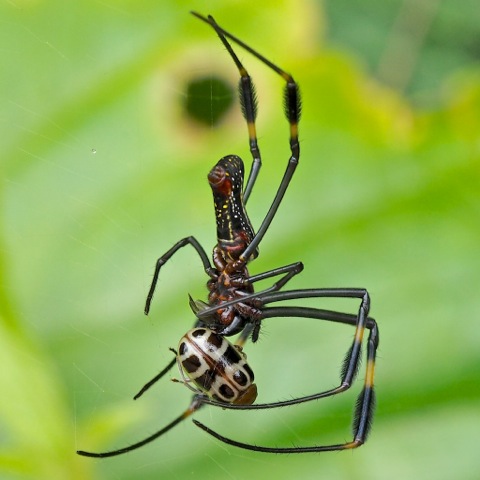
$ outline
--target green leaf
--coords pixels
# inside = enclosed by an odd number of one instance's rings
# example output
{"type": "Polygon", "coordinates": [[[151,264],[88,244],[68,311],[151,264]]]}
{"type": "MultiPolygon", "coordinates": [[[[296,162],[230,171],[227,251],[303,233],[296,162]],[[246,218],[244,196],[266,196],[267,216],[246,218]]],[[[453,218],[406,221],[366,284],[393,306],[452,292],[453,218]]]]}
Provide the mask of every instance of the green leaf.
{"type": "MultiPolygon", "coordinates": [[[[208,9],[197,2],[58,2],[5,2],[0,8],[2,23],[2,194],[0,368],[0,477],[5,479],[262,478],[274,474],[276,478],[473,478],[480,465],[475,453],[478,421],[479,303],[476,287],[480,282],[479,237],[480,81],[475,69],[457,71],[444,84],[442,102],[434,111],[416,111],[403,96],[373,80],[355,60],[323,46],[322,13],[314,2],[210,2],[208,9]],[[202,127],[188,118],[183,109],[188,82],[211,74],[235,87],[239,74],[213,31],[187,13],[191,9],[213,14],[220,24],[294,75],[302,90],[301,159],[297,173],[250,269],[253,274],[301,260],[306,268],[287,288],[358,286],[369,288],[381,338],[377,368],[378,411],[368,443],[354,453],[275,456],[246,452],[217,443],[187,421],[147,447],[123,456],[101,460],[76,457],[75,449],[103,451],[124,447],[152,434],[181,413],[189,404],[191,391],[165,379],[133,403],[132,396],[172,359],[170,350],[193,323],[188,297],[206,300],[205,275],[195,251],[183,248],[163,269],[149,318],[141,313],[156,259],[181,238],[193,234],[209,252],[215,242],[215,223],[206,173],[221,156],[236,152],[249,162],[247,130],[236,101],[219,125],[202,127]]],[[[338,384],[341,363],[352,339],[353,329],[304,319],[272,319],[265,323],[258,344],[244,347],[258,382],[260,403],[318,392],[338,384]]],[[[350,440],[351,413],[363,379],[363,369],[352,392],[322,401],[278,410],[240,413],[203,408],[197,418],[232,438],[261,445],[305,445],[339,443],[350,440]]],[[[256,82],[259,107],[257,127],[263,159],[262,171],[248,204],[250,219],[257,229],[276,191],[288,159],[288,127],[282,107],[282,80],[245,52],[238,54],[256,82]]],[[[355,312],[356,302],[309,301],[304,304],[355,312]]]]}

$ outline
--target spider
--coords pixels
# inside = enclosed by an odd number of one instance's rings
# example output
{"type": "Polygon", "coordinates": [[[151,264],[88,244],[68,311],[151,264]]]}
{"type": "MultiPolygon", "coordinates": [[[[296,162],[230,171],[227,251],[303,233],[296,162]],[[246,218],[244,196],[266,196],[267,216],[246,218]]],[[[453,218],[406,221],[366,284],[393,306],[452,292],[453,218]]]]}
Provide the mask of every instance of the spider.
{"type": "Polygon", "coordinates": [[[374,375],[376,351],[379,341],[377,323],[369,316],[370,300],[367,290],[360,288],[316,288],[282,291],[282,287],[303,270],[303,264],[298,262],[254,275],[248,274],[247,265],[258,256],[258,247],[274,218],[299,162],[298,125],[301,107],[299,88],[293,77],[217,24],[212,16],[205,17],[198,13],[190,12],[213,28],[231,57],[240,74],[239,95],[243,115],[247,123],[252,166],[244,189],[244,163],[237,155],[228,155],[219,160],[207,176],[213,193],[216,220],[217,243],[213,250],[212,265],[204,249],[193,236],[183,238],[157,260],[152,282],[146,299],[145,314],[148,314],[160,272],[164,264],[181,248],[190,245],[198,253],[208,278],[208,303],[190,298],[190,306],[196,317],[194,328],[186,333],[179,342],[178,351],[171,349],[176,357],[133,397],[138,398],[177,364],[184,384],[195,393],[191,402],[183,413],[163,428],[141,441],[120,449],[99,453],[76,451],[80,455],[92,457],[109,457],[132,451],[153,441],[206,405],[243,410],[278,408],[337,395],[349,389],[355,379],[359,366],[365,328],[369,331],[367,343],[367,360],[364,386],[357,400],[353,423],[353,440],[340,444],[286,447],[261,446],[239,442],[219,434],[197,420],[193,420],[195,425],[224,443],[249,450],[272,453],[298,453],[343,450],[357,448],[365,442],[369,432],[374,410],[374,375]],[[270,403],[254,404],[257,394],[253,371],[246,361],[243,346],[249,338],[254,344],[258,339],[261,326],[264,320],[276,317],[303,317],[349,325],[355,328],[354,338],[343,363],[339,386],[306,396],[270,403]],[[261,166],[261,157],[257,139],[255,122],[257,108],[255,90],[251,78],[233,50],[229,40],[246,50],[286,81],[284,95],[285,111],[290,133],[290,154],[285,172],[271,205],[256,234],[244,208],[256,182],[261,166]],[[302,306],[270,306],[280,301],[319,298],[357,298],[360,304],[356,315],[302,306]],[[253,286],[257,281],[279,277],[269,288],[255,293],[253,286]],[[237,334],[235,345],[226,338],[237,334]]]}

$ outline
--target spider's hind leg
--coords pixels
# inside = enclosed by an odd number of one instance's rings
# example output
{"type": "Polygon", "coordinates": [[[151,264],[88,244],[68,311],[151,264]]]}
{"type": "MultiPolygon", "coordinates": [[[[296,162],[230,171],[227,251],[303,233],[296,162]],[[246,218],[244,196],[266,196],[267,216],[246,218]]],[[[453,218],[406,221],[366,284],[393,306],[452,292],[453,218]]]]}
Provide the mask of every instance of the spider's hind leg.
{"type": "MultiPolygon", "coordinates": [[[[371,427],[375,405],[374,382],[375,358],[379,340],[377,324],[373,318],[367,317],[365,326],[369,331],[369,336],[367,342],[367,363],[364,386],[356,402],[352,427],[353,431],[353,440],[344,443],[325,445],[318,445],[299,447],[270,447],[248,444],[231,439],[216,432],[194,419],[195,425],[224,443],[244,449],[267,453],[303,453],[333,451],[352,449],[359,447],[366,441],[371,427]]],[[[265,318],[284,317],[301,317],[331,321],[355,326],[358,322],[355,315],[306,307],[273,307],[265,310],[265,318]]],[[[296,404],[338,394],[345,390],[342,386],[321,393],[276,403],[233,406],[224,404],[222,408],[235,409],[266,409],[296,404]]],[[[216,405],[216,403],[206,399],[205,403],[216,405]]]]}

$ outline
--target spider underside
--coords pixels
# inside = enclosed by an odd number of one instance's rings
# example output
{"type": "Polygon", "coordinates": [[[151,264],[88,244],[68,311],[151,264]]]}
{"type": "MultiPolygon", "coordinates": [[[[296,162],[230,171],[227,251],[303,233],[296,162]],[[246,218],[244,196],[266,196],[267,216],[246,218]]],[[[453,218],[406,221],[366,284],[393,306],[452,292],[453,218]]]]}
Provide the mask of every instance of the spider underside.
{"type": "Polygon", "coordinates": [[[212,263],[204,249],[193,236],[183,238],[157,260],[152,282],[145,305],[145,313],[148,315],[161,268],[182,247],[189,245],[198,253],[208,278],[207,286],[209,293],[207,302],[190,298],[190,306],[196,317],[194,328],[183,337],[172,361],[133,397],[138,398],[178,363],[184,384],[195,392],[192,401],[183,413],[163,428],[141,441],[120,449],[99,453],[76,451],[80,455],[92,457],[108,457],[123,454],[141,447],[161,436],[206,404],[227,409],[251,410],[283,407],[337,395],[349,389],[359,370],[364,333],[367,328],[365,377],[363,388],[357,400],[354,415],[352,440],[341,444],[288,447],[270,447],[243,443],[223,436],[196,420],[195,425],[224,443],[252,451],[272,453],[303,453],[353,449],[365,443],[369,432],[374,410],[374,380],[375,360],[379,339],[377,323],[369,315],[370,301],[368,291],[362,288],[315,288],[295,290],[281,290],[289,281],[303,270],[303,263],[297,262],[255,275],[249,275],[247,265],[258,256],[258,247],[274,218],[299,162],[300,152],[298,133],[301,105],[299,89],[293,77],[218,25],[212,17],[192,12],[194,16],[211,26],[215,31],[234,62],[240,74],[239,93],[243,116],[247,123],[252,164],[244,189],[244,163],[237,155],[228,155],[219,160],[208,176],[214,199],[217,228],[217,243],[213,250],[212,263]],[[242,349],[247,340],[257,341],[263,320],[279,317],[301,317],[349,325],[355,328],[354,338],[345,358],[338,386],[318,393],[288,400],[255,405],[256,389],[253,372],[247,363],[242,349]],[[285,80],[284,100],[286,117],[288,121],[290,153],[285,172],[271,205],[256,234],[247,215],[245,206],[257,179],[262,164],[257,139],[255,123],[257,107],[255,91],[251,78],[233,50],[229,40],[247,51],[285,80]],[[359,300],[358,313],[352,314],[301,306],[274,306],[278,302],[289,300],[301,300],[307,298],[350,298],[359,300]],[[277,277],[272,286],[258,292],[253,291],[255,282],[277,277]],[[234,345],[226,337],[239,335],[234,345]]]}

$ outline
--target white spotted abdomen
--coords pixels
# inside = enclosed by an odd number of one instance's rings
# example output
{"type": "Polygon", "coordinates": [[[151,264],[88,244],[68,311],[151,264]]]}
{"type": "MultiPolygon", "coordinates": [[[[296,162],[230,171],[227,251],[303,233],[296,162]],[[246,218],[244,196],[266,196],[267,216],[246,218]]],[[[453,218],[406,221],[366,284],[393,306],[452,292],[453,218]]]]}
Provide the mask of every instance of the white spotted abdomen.
{"type": "Polygon", "coordinates": [[[179,342],[178,355],[178,361],[187,377],[194,383],[199,391],[217,401],[236,404],[251,404],[255,401],[257,394],[257,389],[254,383],[254,375],[246,360],[241,348],[232,344],[224,337],[207,328],[201,327],[190,330],[185,334],[179,342]]]}

